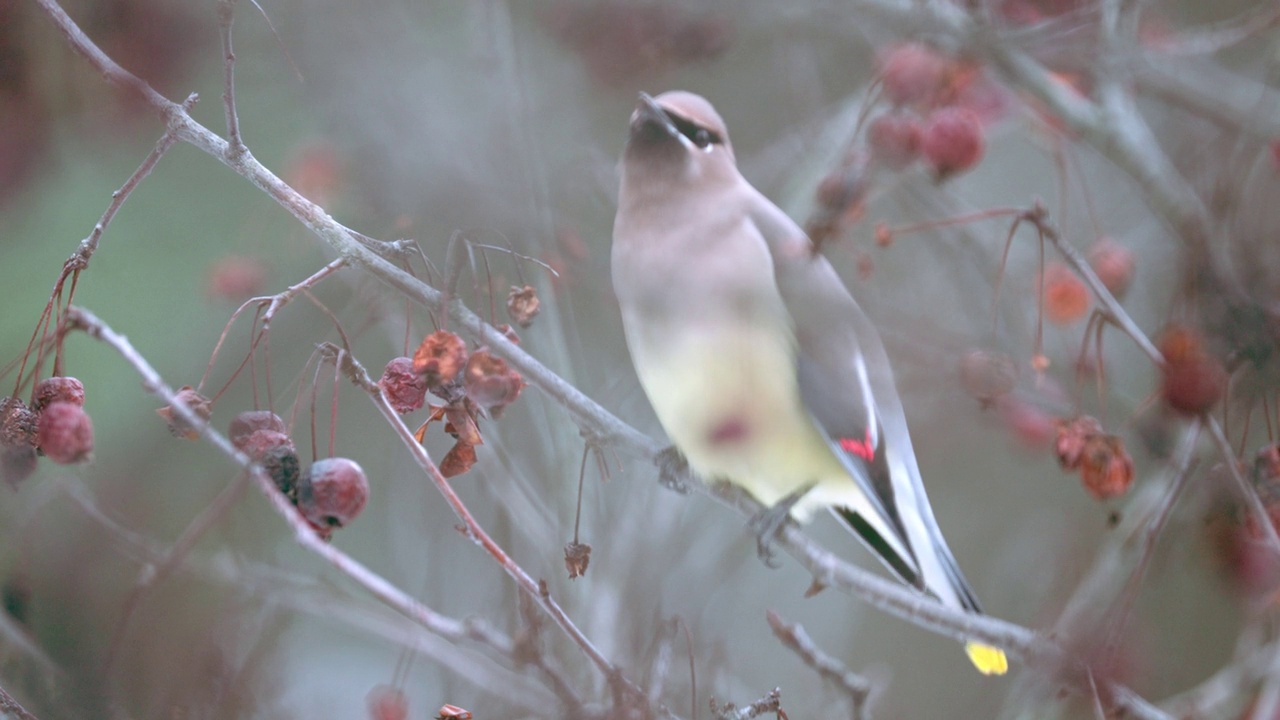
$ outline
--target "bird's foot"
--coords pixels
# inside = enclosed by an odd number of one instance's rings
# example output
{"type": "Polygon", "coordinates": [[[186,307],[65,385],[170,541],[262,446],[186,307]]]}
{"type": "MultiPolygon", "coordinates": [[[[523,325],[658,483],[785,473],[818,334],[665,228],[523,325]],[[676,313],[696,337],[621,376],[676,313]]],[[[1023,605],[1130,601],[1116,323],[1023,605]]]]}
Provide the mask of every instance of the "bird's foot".
{"type": "Polygon", "coordinates": [[[777,533],[788,519],[793,508],[815,485],[810,484],[799,488],[781,499],[776,504],[757,513],[750,521],[748,526],[756,536],[758,556],[767,567],[776,569],[781,566],[772,549],[772,543],[777,533]]]}
{"type": "Polygon", "coordinates": [[[670,446],[657,454],[654,461],[659,471],[659,483],[664,487],[680,494],[689,494],[692,490],[692,475],[687,461],[681,452],[674,446],[670,446]]]}

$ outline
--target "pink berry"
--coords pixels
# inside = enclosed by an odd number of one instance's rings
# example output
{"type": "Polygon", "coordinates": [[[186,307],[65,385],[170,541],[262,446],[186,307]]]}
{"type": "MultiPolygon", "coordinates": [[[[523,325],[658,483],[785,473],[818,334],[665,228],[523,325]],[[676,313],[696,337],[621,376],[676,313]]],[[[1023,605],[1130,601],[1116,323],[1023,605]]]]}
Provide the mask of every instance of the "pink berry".
{"type": "Polygon", "coordinates": [[[32,410],[38,413],[43,409],[54,402],[68,402],[80,406],[84,404],[84,389],[82,383],[77,378],[66,376],[57,376],[44,379],[37,384],[34,392],[32,410]]]}
{"type": "Polygon", "coordinates": [[[412,359],[408,357],[398,357],[388,362],[378,384],[390,404],[398,413],[405,414],[419,409],[424,405],[427,388],[426,376],[415,372],[412,359]]]}
{"type": "Polygon", "coordinates": [[[229,433],[230,440],[238,449],[247,454],[254,455],[244,448],[250,435],[257,431],[266,430],[287,435],[287,429],[282,419],[270,411],[257,410],[241,412],[237,415],[230,424],[229,433]]]}
{"type": "Polygon", "coordinates": [[[928,119],[922,135],[921,150],[926,162],[931,166],[939,180],[970,169],[979,162],[983,154],[985,145],[981,121],[973,111],[964,108],[950,107],[935,111],[928,119]]]}
{"type": "Polygon", "coordinates": [[[867,128],[867,142],[873,158],[892,170],[901,170],[916,160],[919,155],[922,131],[919,121],[913,116],[900,113],[891,113],[877,116],[867,128]]]}
{"type": "Polygon", "coordinates": [[[46,407],[41,411],[38,422],[38,437],[39,449],[54,462],[62,464],[70,464],[82,462],[88,459],[93,449],[93,427],[89,417],[82,407],[72,402],[56,401],[46,407]]]}
{"type": "Polygon", "coordinates": [[[485,349],[481,349],[472,354],[466,365],[463,379],[467,395],[476,405],[487,410],[495,417],[518,397],[525,384],[519,373],[511,369],[503,359],[492,354],[485,349]]]}
{"type": "Polygon", "coordinates": [[[362,511],[368,499],[369,487],[365,474],[359,465],[351,460],[337,457],[318,460],[303,473],[299,483],[297,505],[304,517],[318,528],[336,528],[346,526],[362,511]]]}
{"type": "Polygon", "coordinates": [[[930,105],[945,84],[951,61],[925,44],[910,42],[893,47],[881,60],[881,74],[885,96],[895,105],[930,105]]]}

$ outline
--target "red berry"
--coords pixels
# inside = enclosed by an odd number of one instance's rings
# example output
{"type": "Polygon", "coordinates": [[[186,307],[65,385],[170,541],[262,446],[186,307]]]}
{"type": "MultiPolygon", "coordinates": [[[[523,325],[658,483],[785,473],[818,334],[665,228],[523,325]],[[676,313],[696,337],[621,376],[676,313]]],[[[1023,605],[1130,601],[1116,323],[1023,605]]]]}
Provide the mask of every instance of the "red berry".
{"type": "Polygon", "coordinates": [[[927,120],[921,139],[921,151],[926,161],[940,180],[969,169],[978,163],[983,154],[985,145],[982,124],[976,113],[966,108],[949,107],[933,112],[927,120]]]}
{"type": "Polygon", "coordinates": [[[1191,328],[1173,325],[1162,335],[1158,344],[1165,359],[1162,369],[1161,393],[1168,406],[1180,413],[1187,415],[1200,415],[1212,409],[1224,395],[1227,382],[1227,374],[1222,363],[1208,352],[1199,333],[1191,328]]]}
{"type": "Polygon", "coordinates": [[[38,417],[36,413],[29,409],[21,399],[16,397],[5,397],[0,399],[0,446],[9,447],[19,447],[23,446],[34,447],[36,443],[38,417]]]}
{"type": "Polygon", "coordinates": [[[1069,325],[1083,318],[1090,308],[1091,296],[1087,287],[1076,273],[1063,264],[1055,262],[1050,264],[1045,268],[1041,282],[1044,299],[1044,307],[1045,317],[1052,323],[1060,325],[1069,325]]]}
{"type": "Polygon", "coordinates": [[[93,448],[93,427],[90,419],[81,406],[71,402],[57,401],[50,404],[40,412],[38,423],[38,437],[39,449],[54,462],[62,464],[71,464],[88,460],[93,448]]]}
{"type": "Polygon", "coordinates": [[[346,526],[362,511],[368,499],[369,489],[368,481],[361,467],[352,460],[337,457],[318,460],[305,471],[299,482],[297,506],[307,520],[320,528],[336,528],[346,526]]]}
{"type": "Polygon", "coordinates": [[[1088,253],[1089,264],[1106,288],[1118,299],[1126,293],[1132,280],[1136,265],[1133,253],[1126,248],[1107,237],[1103,237],[1093,244],[1088,253]]]}
{"type": "Polygon", "coordinates": [[[909,42],[893,47],[881,60],[881,74],[885,96],[895,105],[910,105],[929,106],[945,83],[952,62],[928,46],[920,43],[909,42]]]}
{"type": "Polygon", "coordinates": [[[900,170],[911,164],[919,157],[922,134],[921,124],[914,116],[902,113],[892,113],[879,115],[867,127],[867,142],[873,158],[893,170],[900,170]]]}
{"type": "Polygon", "coordinates": [[[412,359],[408,357],[398,357],[388,362],[378,384],[387,400],[396,412],[404,414],[420,409],[424,405],[427,388],[426,377],[415,372],[412,359]]]}
{"type": "Polygon", "coordinates": [[[57,376],[44,379],[37,384],[33,396],[32,410],[38,413],[43,409],[54,402],[68,402],[80,406],[84,405],[84,389],[82,384],[77,378],[66,376],[57,376]]]}
{"type": "Polygon", "coordinates": [[[395,687],[387,685],[376,685],[368,694],[366,698],[369,711],[370,720],[406,720],[409,711],[408,700],[403,691],[395,687]]]}

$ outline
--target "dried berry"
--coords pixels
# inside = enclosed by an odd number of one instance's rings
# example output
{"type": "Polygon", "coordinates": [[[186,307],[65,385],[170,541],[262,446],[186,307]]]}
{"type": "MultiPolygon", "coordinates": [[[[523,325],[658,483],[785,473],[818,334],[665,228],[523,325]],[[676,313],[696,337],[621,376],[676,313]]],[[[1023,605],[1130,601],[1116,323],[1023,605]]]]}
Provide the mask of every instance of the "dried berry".
{"type": "MultiPolygon", "coordinates": [[[[168,430],[173,436],[192,440],[199,438],[199,432],[185,420],[169,405],[156,410],[157,414],[167,422],[168,430]]],[[[190,385],[179,388],[176,394],[177,399],[186,405],[198,417],[207,422],[212,413],[212,404],[209,399],[195,391],[190,385]]]]}
{"type": "Polygon", "coordinates": [[[1082,319],[1089,310],[1091,300],[1088,289],[1078,275],[1061,263],[1051,263],[1045,268],[1041,283],[1043,291],[1045,316],[1050,322],[1060,325],[1067,325],[1082,319]]]}
{"type": "Polygon", "coordinates": [[[376,685],[368,694],[366,698],[369,710],[370,720],[406,720],[409,711],[408,700],[401,689],[389,685],[376,685]]]}
{"type": "Polygon", "coordinates": [[[398,357],[388,362],[378,384],[391,407],[398,413],[405,414],[419,409],[424,406],[427,387],[426,377],[414,372],[413,359],[406,357],[398,357]]]}
{"type": "Polygon", "coordinates": [[[38,423],[38,443],[40,451],[53,461],[60,464],[72,464],[88,460],[93,449],[93,429],[91,420],[81,406],[71,402],[57,401],[50,404],[40,412],[38,423]]]}
{"type": "Polygon", "coordinates": [[[68,376],[56,376],[44,379],[36,385],[33,396],[32,410],[38,413],[54,402],[67,402],[79,406],[83,406],[85,397],[83,384],[76,378],[68,376]]]}
{"type": "MultiPolygon", "coordinates": [[[[208,278],[207,293],[212,298],[238,303],[262,293],[266,286],[267,274],[263,261],[257,258],[241,256],[227,256],[216,261],[210,269],[208,278]]],[[[316,196],[306,195],[312,198],[316,196]]]]}
{"type": "Polygon", "coordinates": [[[523,328],[528,328],[532,323],[534,318],[540,311],[540,301],[533,286],[526,285],[522,287],[513,286],[510,290],[506,302],[506,306],[509,318],[517,325],[523,328]]]}
{"type": "MultiPolygon", "coordinates": [[[[297,503],[298,491],[300,480],[300,461],[292,442],[271,446],[262,451],[261,456],[255,458],[272,479],[278,489],[295,504],[297,503]]],[[[259,433],[274,433],[274,431],[259,431],[259,433]]]]}
{"type": "Polygon", "coordinates": [[[584,575],[588,567],[592,548],[589,544],[571,542],[565,545],[564,554],[566,569],[571,580],[584,575]]]}
{"type": "Polygon", "coordinates": [[[1017,380],[1017,367],[1012,358],[1003,353],[975,349],[964,354],[960,366],[960,375],[962,383],[967,392],[986,407],[1012,390],[1017,380]]]}
{"type": "Polygon", "coordinates": [[[955,174],[969,170],[981,160],[985,146],[983,128],[979,117],[972,111],[966,108],[948,107],[932,113],[927,120],[921,136],[921,153],[939,181],[943,180],[955,174]]]}
{"type": "Polygon", "coordinates": [[[1099,501],[1122,496],[1132,484],[1135,472],[1134,464],[1121,439],[1114,435],[1095,435],[1087,441],[1081,455],[1081,477],[1086,489],[1099,501]]]}
{"type": "Polygon", "coordinates": [[[1181,326],[1172,326],[1163,333],[1158,344],[1165,360],[1162,367],[1161,394],[1167,405],[1178,412],[1187,415],[1198,416],[1210,410],[1220,401],[1226,389],[1227,374],[1222,363],[1208,352],[1199,333],[1193,329],[1181,326]]]}
{"type": "Polygon", "coordinates": [[[16,490],[18,485],[34,473],[37,467],[38,460],[35,448],[29,445],[19,446],[0,446],[0,479],[16,490]]]}
{"type": "Polygon", "coordinates": [[[1084,451],[1091,440],[1102,434],[1103,430],[1100,422],[1091,416],[1083,415],[1072,418],[1058,420],[1054,450],[1060,465],[1064,470],[1073,471],[1080,467],[1084,451]]]}
{"type": "Polygon", "coordinates": [[[929,106],[944,86],[952,62],[930,47],[920,43],[910,42],[895,46],[880,60],[881,74],[885,96],[895,105],[929,106]]]}
{"type": "Polygon", "coordinates": [[[465,343],[461,337],[451,332],[439,330],[426,337],[413,356],[413,371],[425,376],[427,387],[433,391],[443,384],[453,382],[467,362],[467,352],[465,343]]]}
{"type": "Polygon", "coordinates": [[[467,364],[464,376],[464,384],[468,397],[478,406],[490,412],[496,418],[504,408],[516,400],[525,384],[519,373],[509,368],[504,360],[492,354],[482,348],[473,354],[467,364]]]}
{"type": "Polygon", "coordinates": [[[282,419],[271,411],[264,410],[242,411],[234,418],[229,427],[229,437],[232,443],[240,450],[247,453],[244,446],[251,434],[264,429],[282,434],[287,434],[287,429],[282,419]]]}
{"type": "Polygon", "coordinates": [[[1123,297],[1132,282],[1136,264],[1133,253],[1109,238],[1103,237],[1093,244],[1088,252],[1088,260],[1092,269],[1109,292],[1118,299],[1123,297]]]}
{"type": "Polygon", "coordinates": [[[867,143],[871,151],[872,158],[892,170],[900,170],[910,165],[919,157],[922,134],[921,124],[914,116],[904,113],[888,113],[876,117],[867,127],[867,143]]]}
{"type": "Polygon", "coordinates": [[[0,445],[7,447],[36,446],[36,439],[38,417],[36,413],[29,409],[21,399],[16,397],[5,397],[0,399],[0,445]]]}
{"type": "Polygon", "coordinates": [[[364,508],[368,498],[369,488],[368,481],[361,467],[352,460],[335,457],[318,460],[305,471],[299,481],[297,496],[297,505],[303,516],[311,523],[321,528],[339,528],[348,525],[364,508]]]}
{"type": "Polygon", "coordinates": [[[436,720],[473,720],[473,715],[471,712],[460,707],[449,704],[445,704],[439,710],[436,720]]]}

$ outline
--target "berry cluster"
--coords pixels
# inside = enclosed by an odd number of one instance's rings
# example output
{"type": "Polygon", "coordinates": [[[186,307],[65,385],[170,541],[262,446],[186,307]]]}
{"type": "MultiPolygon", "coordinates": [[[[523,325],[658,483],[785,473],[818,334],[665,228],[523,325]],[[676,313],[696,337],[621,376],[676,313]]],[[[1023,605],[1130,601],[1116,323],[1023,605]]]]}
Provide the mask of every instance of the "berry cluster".
{"type": "MultiPolygon", "coordinates": [[[[427,336],[411,358],[399,356],[388,363],[378,384],[393,409],[403,415],[425,407],[427,391],[444,401],[444,405],[430,405],[431,415],[416,434],[420,442],[429,423],[440,420],[445,422],[445,429],[455,440],[455,445],[441,461],[441,471],[447,477],[463,474],[476,462],[475,446],[483,443],[477,424],[479,416],[499,417],[504,409],[517,399],[525,386],[522,376],[501,358],[482,348],[469,352],[464,340],[455,333],[439,330],[427,336]]],[[[513,302],[519,311],[512,313],[519,323],[530,321],[537,310],[537,300],[513,288],[513,302]]]]}
{"type": "Polygon", "coordinates": [[[1055,448],[1058,461],[1064,470],[1079,472],[1086,490],[1098,500],[1105,500],[1121,496],[1127,491],[1134,479],[1135,469],[1133,461],[1119,436],[1105,433],[1100,422],[1091,416],[1081,415],[1071,418],[1065,418],[1058,421],[1055,448]]]}
{"type": "Polygon", "coordinates": [[[327,458],[319,460],[303,471],[293,442],[282,419],[270,411],[243,411],[233,419],[228,433],[234,446],[263,467],[281,491],[322,538],[329,539],[334,529],[346,526],[362,511],[367,502],[370,487],[365,474],[358,464],[346,458],[327,458]]]}
{"type": "Polygon", "coordinates": [[[55,376],[40,381],[34,389],[30,407],[16,396],[0,398],[0,477],[14,488],[36,470],[38,456],[42,455],[59,464],[74,464],[90,460],[94,445],[93,425],[83,407],[85,400],[83,384],[75,377],[55,376]]]}

